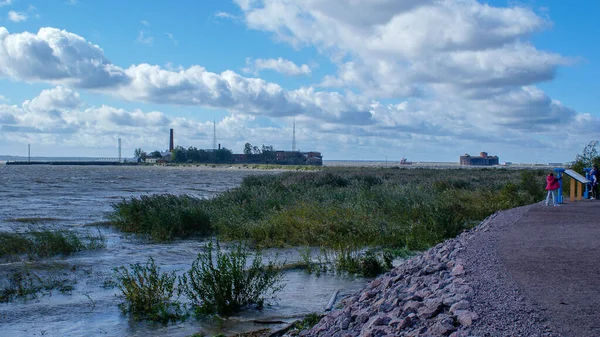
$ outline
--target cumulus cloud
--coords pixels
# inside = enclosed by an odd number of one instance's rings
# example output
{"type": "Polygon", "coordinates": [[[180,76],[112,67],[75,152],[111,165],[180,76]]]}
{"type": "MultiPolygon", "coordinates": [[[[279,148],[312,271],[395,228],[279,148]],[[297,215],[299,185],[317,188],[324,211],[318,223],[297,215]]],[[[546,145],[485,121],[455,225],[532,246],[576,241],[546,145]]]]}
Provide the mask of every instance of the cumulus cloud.
{"type": "Polygon", "coordinates": [[[280,73],[290,76],[304,75],[308,75],[312,72],[310,68],[306,63],[299,66],[293,62],[282,58],[272,59],[257,59],[253,60],[249,58],[246,61],[247,66],[244,70],[244,72],[257,74],[263,70],[273,70],[280,73]]]}
{"type": "Polygon", "coordinates": [[[88,42],[78,35],[53,28],[41,28],[36,35],[28,32],[14,34],[10,34],[6,28],[0,26],[0,76],[25,81],[39,81],[83,88],[93,88],[114,87],[125,83],[129,80],[122,69],[114,65],[106,58],[101,48],[88,42]]]}
{"type": "Polygon", "coordinates": [[[10,11],[8,13],[8,19],[11,21],[15,22],[19,22],[26,21],[28,17],[26,13],[22,12],[10,11]]]}
{"type": "Polygon", "coordinates": [[[532,34],[548,27],[552,24],[526,7],[493,7],[474,0],[454,1],[407,1],[383,0],[375,2],[315,0],[296,2],[281,0],[264,0],[248,1],[236,0],[244,13],[247,25],[252,28],[272,32],[280,40],[286,41],[295,46],[310,45],[324,51],[339,67],[338,75],[325,77],[323,86],[351,87],[367,91],[373,96],[377,93],[382,97],[391,97],[399,95],[419,95],[428,83],[447,83],[462,86],[516,86],[529,85],[554,78],[557,67],[569,61],[556,54],[541,51],[524,41],[532,34]],[[353,61],[338,62],[348,57],[353,61]]]}
{"type": "Polygon", "coordinates": [[[10,5],[12,2],[12,0],[0,0],[0,7],[10,5]]]}

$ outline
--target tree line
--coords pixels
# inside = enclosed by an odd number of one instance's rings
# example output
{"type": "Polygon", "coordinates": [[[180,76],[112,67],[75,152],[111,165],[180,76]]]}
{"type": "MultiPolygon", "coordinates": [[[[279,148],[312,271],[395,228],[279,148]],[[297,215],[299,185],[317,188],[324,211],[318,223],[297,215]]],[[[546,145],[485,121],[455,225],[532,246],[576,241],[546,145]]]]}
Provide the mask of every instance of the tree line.
{"type": "MultiPolygon", "coordinates": [[[[191,146],[187,149],[181,146],[176,146],[170,154],[170,161],[174,163],[232,163],[234,160],[234,153],[229,149],[224,147],[216,150],[207,150],[201,149],[191,146]]],[[[243,150],[245,157],[245,162],[252,163],[262,163],[271,164],[277,162],[276,151],[272,145],[262,145],[262,147],[255,146],[250,143],[246,143],[243,150]]],[[[134,150],[134,156],[139,162],[143,162],[150,158],[162,158],[161,152],[157,150],[149,153],[145,152],[140,147],[134,150]]]]}

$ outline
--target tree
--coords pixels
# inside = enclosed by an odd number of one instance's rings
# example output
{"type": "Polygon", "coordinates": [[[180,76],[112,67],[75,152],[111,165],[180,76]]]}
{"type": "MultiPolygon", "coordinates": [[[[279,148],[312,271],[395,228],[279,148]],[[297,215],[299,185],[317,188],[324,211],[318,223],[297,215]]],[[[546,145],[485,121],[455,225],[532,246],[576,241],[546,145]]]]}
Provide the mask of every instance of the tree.
{"type": "Polygon", "coordinates": [[[247,156],[250,156],[252,153],[252,146],[251,144],[247,142],[244,147],[243,153],[247,156]]]}
{"type": "Polygon", "coordinates": [[[582,173],[584,168],[589,168],[595,165],[600,165],[600,157],[598,154],[596,147],[599,142],[597,141],[590,141],[584,148],[581,154],[576,154],[575,162],[571,165],[571,169],[576,171],[582,173]]]}
{"type": "Polygon", "coordinates": [[[156,150],[152,152],[149,155],[150,158],[161,158],[162,156],[160,151],[156,150]]]}
{"type": "Polygon", "coordinates": [[[276,154],[272,145],[267,146],[263,145],[262,147],[262,151],[263,159],[265,163],[271,163],[275,162],[276,158],[276,154]]]}
{"type": "Polygon", "coordinates": [[[140,148],[138,148],[134,150],[134,159],[135,157],[138,161],[145,161],[147,157],[147,153],[140,148]]]}
{"type": "Polygon", "coordinates": [[[178,147],[174,148],[171,154],[171,161],[174,162],[178,163],[182,163],[186,162],[188,158],[188,154],[186,149],[181,146],[176,146],[178,147]]]}
{"type": "Polygon", "coordinates": [[[224,147],[215,151],[215,158],[217,163],[230,163],[232,160],[232,151],[224,147]]]}

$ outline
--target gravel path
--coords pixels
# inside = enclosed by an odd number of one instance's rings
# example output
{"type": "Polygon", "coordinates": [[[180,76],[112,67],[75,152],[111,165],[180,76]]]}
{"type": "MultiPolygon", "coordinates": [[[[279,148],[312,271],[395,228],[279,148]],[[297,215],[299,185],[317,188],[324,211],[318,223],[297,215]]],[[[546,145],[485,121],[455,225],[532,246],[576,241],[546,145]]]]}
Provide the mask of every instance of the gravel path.
{"type": "Polygon", "coordinates": [[[367,285],[362,291],[343,301],[344,307],[327,315],[311,330],[302,332],[303,336],[447,336],[455,337],[478,336],[600,336],[600,237],[600,202],[583,201],[554,207],[545,207],[541,203],[499,212],[489,217],[475,228],[441,244],[413,258],[367,285]]]}

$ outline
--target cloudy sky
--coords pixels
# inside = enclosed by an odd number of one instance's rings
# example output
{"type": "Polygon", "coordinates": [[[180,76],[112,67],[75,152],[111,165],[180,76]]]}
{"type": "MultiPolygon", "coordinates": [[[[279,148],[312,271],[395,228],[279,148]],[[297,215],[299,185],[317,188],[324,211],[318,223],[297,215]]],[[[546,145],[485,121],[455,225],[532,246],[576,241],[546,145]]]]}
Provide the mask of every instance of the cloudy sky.
{"type": "Polygon", "coordinates": [[[116,0],[0,0],[0,155],[27,155],[27,144],[32,144],[32,155],[116,157],[118,137],[122,139],[124,155],[131,155],[138,146],[147,151],[167,149],[169,128],[175,129],[175,143],[185,147],[212,148],[214,121],[218,143],[240,154],[246,142],[288,150],[292,148],[292,127],[295,119],[297,149],[321,151],[325,160],[398,160],[404,156],[415,161],[457,161],[460,154],[486,152],[500,156],[500,161],[538,163],[571,161],[589,141],[600,139],[600,117],[597,80],[600,76],[600,48],[598,42],[600,1],[574,0],[237,0],[176,1],[116,0]]]}

